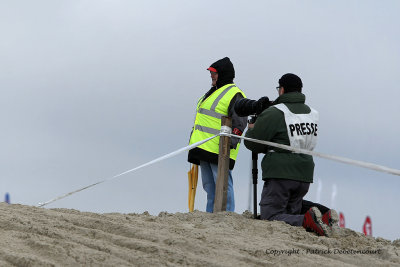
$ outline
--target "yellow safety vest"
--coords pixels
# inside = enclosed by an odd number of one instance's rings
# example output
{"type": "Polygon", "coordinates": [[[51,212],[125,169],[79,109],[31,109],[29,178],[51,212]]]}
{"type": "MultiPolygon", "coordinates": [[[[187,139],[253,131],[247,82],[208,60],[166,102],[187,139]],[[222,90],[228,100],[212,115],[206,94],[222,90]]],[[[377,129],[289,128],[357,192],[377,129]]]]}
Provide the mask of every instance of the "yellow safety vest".
{"type": "MultiPolygon", "coordinates": [[[[245,98],[245,94],[234,84],[228,84],[218,89],[205,99],[200,98],[197,105],[196,116],[189,144],[192,144],[203,140],[207,138],[220,133],[221,127],[221,116],[228,116],[228,110],[230,102],[237,93],[241,93],[245,98]]],[[[219,136],[199,146],[202,149],[212,153],[219,154],[219,142],[220,138],[219,136]]],[[[238,144],[236,149],[230,149],[230,159],[236,160],[240,144],[238,144]]]]}

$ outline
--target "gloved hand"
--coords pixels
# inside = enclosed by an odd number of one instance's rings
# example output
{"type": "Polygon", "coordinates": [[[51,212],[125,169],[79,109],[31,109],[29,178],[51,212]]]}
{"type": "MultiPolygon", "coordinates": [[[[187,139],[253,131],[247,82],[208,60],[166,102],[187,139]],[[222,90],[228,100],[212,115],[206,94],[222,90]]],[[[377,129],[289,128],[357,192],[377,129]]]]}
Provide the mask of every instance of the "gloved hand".
{"type": "Polygon", "coordinates": [[[259,114],[266,109],[271,105],[271,103],[268,97],[264,96],[265,97],[262,97],[258,100],[256,102],[256,110],[257,114],[259,114]]]}

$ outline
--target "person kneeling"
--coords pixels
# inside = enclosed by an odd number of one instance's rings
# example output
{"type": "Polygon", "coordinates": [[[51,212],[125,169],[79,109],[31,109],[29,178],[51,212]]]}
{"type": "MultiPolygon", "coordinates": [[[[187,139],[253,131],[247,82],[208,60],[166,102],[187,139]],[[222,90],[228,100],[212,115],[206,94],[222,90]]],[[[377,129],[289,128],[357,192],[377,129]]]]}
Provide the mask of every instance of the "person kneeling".
{"type": "MultiPolygon", "coordinates": [[[[335,211],[329,209],[323,216],[317,207],[310,207],[305,213],[301,215],[303,199],[313,181],[314,169],[313,156],[293,152],[260,144],[245,140],[244,145],[253,152],[265,154],[261,164],[264,183],[260,204],[261,219],[283,221],[294,226],[302,226],[309,231],[313,231],[322,236],[329,236],[332,232],[332,228],[337,222],[337,215],[335,211]]],[[[289,73],[282,76],[277,87],[279,97],[275,100],[273,105],[263,111],[258,117],[255,123],[249,125],[245,137],[282,144],[301,149],[313,150],[317,143],[319,115],[317,111],[305,104],[305,96],[302,92],[303,83],[297,75],[289,73]]]]}

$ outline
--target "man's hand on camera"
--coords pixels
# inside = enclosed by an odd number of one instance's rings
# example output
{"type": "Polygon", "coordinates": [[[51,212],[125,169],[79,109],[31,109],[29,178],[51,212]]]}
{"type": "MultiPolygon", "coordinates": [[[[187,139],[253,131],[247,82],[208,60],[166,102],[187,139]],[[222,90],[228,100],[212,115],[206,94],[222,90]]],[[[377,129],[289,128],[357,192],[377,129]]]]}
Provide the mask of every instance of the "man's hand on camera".
{"type": "Polygon", "coordinates": [[[248,129],[252,129],[254,126],[254,124],[249,123],[248,125],[248,129]]]}
{"type": "Polygon", "coordinates": [[[261,97],[256,103],[257,114],[259,114],[264,110],[270,106],[270,101],[268,97],[264,96],[265,97],[261,97]]]}

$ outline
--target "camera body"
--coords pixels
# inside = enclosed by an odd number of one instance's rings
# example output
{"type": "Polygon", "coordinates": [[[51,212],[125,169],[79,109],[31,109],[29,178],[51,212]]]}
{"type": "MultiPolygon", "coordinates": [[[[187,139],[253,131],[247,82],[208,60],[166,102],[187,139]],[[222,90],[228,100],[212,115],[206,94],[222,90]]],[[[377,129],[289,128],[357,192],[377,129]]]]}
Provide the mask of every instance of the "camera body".
{"type": "Polygon", "coordinates": [[[249,125],[250,124],[254,124],[256,122],[257,118],[258,115],[256,114],[252,115],[251,114],[248,120],[249,125]]]}

